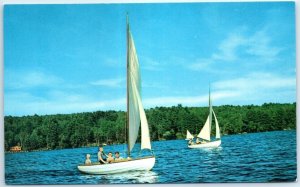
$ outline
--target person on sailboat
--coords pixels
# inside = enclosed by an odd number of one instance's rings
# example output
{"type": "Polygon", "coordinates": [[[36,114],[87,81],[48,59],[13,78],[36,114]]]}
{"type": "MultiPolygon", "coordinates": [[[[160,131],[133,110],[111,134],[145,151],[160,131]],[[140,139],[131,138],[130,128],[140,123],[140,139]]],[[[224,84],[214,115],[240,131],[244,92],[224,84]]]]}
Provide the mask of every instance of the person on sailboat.
{"type": "Polygon", "coordinates": [[[117,152],[119,151],[115,152],[115,161],[118,161],[123,160],[122,156],[121,158],[119,152],[117,152]]]}
{"type": "Polygon", "coordinates": [[[196,139],[196,144],[200,144],[201,143],[199,138],[196,139]]]}
{"type": "Polygon", "coordinates": [[[108,163],[112,163],[114,160],[114,158],[112,156],[112,152],[109,152],[108,154],[107,161],[108,163]]]}
{"type": "Polygon", "coordinates": [[[98,156],[98,161],[102,164],[108,163],[106,162],[108,155],[105,154],[102,146],[99,147],[98,156]]]}
{"type": "Polygon", "coordinates": [[[90,156],[90,154],[87,154],[86,157],[85,164],[87,165],[91,165],[92,161],[91,163],[90,156]]]}
{"type": "Polygon", "coordinates": [[[188,143],[189,145],[193,145],[194,144],[193,139],[190,139],[188,143]]]}

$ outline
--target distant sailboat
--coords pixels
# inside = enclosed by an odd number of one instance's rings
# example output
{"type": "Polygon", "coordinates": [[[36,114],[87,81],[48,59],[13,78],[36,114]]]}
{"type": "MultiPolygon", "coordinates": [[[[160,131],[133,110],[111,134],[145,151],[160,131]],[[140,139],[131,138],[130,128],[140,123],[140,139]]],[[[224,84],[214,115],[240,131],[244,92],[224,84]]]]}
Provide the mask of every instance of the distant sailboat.
{"type": "Polygon", "coordinates": [[[200,143],[194,144],[187,146],[190,148],[202,148],[213,147],[217,147],[221,145],[221,139],[220,130],[217,118],[216,119],[216,115],[213,109],[212,108],[210,93],[210,90],[209,92],[209,114],[205,123],[199,134],[196,136],[199,138],[203,140],[204,141],[200,141],[200,143]],[[211,129],[212,119],[212,115],[214,116],[214,120],[216,125],[216,135],[215,140],[211,140],[211,129]]]}
{"type": "Polygon", "coordinates": [[[186,140],[190,140],[194,138],[194,137],[187,129],[187,133],[185,141],[186,140]]]}
{"type": "MultiPolygon", "coordinates": [[[[148,124],[145,112],[142,104],[140,92],[141,82],[140,77],[139,64],[135,47],[132,35],[129,28],[128,17],[127,18],[127,123],[126,123],[128,156],[130,156],[130,153],[134,146],[138,136],[139,128],[141,125],[141,150],[146,149],[151,150],[151,144],[148,124]]],[[[151,156],[144,157],[131,159],[126,159],[120,162],[116,162],[109,164],[104,164],[94,163],[91,165],[79,165],[78,169],[82,172],[90,174],[108,174],[124,172],[133,171],[140,171],[151,170],[155,163],[155,158],[151,151],[151,156]]]]}

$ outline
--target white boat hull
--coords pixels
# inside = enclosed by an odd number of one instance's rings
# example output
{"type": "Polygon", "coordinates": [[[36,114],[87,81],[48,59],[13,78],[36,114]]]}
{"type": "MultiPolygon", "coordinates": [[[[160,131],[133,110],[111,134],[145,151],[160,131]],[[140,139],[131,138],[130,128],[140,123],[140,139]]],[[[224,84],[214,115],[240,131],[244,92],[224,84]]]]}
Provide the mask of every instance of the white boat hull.
{"type": "Polygon", "coordinates": [[[129,161],[117,162],[109,164],[102,164],[84,165],[80,165],[78,166],[78,170],[84,173],[91,174],[97,174],[101,175],[119,173],[131,171],[148,171],[152,169],[155,163],[155,157],[147,157],[143,158],[135,159],[129,161]]]}
{"type": "Polygon", "coordinates": [[[214,141],[206,143],[198,144],[190,145],[187,147],[192,148],[210,148],[219,147],[221,144],[221,140],[217,140],[215,141],[214,141]]]}

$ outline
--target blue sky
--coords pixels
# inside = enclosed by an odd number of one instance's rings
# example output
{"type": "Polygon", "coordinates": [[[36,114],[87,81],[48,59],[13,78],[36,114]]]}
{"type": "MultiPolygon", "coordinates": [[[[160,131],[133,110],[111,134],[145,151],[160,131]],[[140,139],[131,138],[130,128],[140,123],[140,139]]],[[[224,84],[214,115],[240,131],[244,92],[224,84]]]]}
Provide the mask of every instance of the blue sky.
{"type": "Polygon", "coordinates": [[[21,115],[69,113],[103,110],[126,110],[126,12],[129,13],[130,25],[140,62],[142,81],[142,97],[145,108],[160,106],[171,106],[179,104],[186,106],[208,106],[208,86],[211,85],[213,105],[231,105],[262,104],[266,102],[291,103],[296,101],[295,25],[294,4],[290,2],[260,3],[204,3],[142,4],[100,4],[78,5],[8,5],[4,7],[4,115],[21,115]]]}

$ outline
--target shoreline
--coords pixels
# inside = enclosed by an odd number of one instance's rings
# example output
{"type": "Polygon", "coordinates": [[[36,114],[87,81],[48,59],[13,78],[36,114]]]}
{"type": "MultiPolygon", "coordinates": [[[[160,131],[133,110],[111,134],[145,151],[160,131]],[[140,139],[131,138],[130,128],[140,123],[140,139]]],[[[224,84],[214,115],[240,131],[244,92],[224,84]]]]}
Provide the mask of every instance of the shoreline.
{"type": "MultiPolygon", "coordinates": [[[[14,152],[12,151],[4,151],[5,154],[14,154],[18,153],[33,152],[50,151],[52,151],[64,149],[73,149],[82,148],[99,147],[96,145],[92,145],[90,146],[85,146],[70,148],[65,148],[49,149],[44,149],[30,150],[14,152]]],[[[225,134],[221,136],[241,135],[251,134],[260,133],[274,132],[279,131],[296,131],[296,129],[284,129],[282,130],[267,131],[259,132],[245,132],[234,134],[225,134]]],[[[120,145],[125,143],[111,143],[113,144],[108,144],[104,146],[115,145],[120,145]]],[[[162,140],[156,140],[151,142],[154,142],[159,141],[157,142],[164,141],[170,141],[169,140],[164,140],[166,139],[162,140]]],[[[169,139],[172,140],[183,140],[186,138],[181,138],[183,139],[169,139]]],[[[138,141],[137,143],[139,143],[138,141]]]]}

